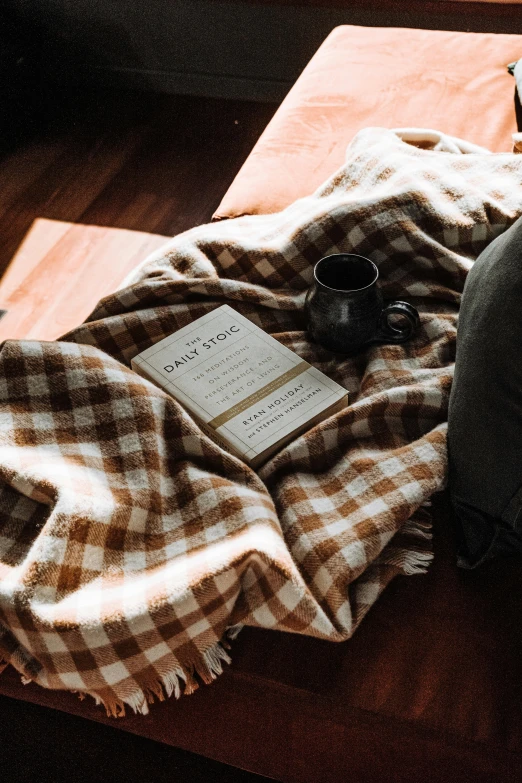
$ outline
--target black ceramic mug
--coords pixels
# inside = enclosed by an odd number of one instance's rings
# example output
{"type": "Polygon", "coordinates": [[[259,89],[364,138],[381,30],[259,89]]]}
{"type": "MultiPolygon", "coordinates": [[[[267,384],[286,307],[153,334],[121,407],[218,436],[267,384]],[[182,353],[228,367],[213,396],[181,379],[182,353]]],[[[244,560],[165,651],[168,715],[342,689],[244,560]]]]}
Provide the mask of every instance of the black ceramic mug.
{"type": "Polygon", "coordinates": [[[352,354],[368,345],[378,343],[402,343],[411,337],[419,324],[418,310],[406,302],[394,301],[384,305],[382,294],[377,284],[379,273],[375,264],[365,257],[352,254],[334,254],[321,259],[314,267],[314,281],[306,296],[305,309],[308,329],[314,341],[333,351],[352,354]],[[392,322],[391,316],[404,316],[392,322]],[[404,322],[404,326],[399,326],[397,320],[404,322]]]}

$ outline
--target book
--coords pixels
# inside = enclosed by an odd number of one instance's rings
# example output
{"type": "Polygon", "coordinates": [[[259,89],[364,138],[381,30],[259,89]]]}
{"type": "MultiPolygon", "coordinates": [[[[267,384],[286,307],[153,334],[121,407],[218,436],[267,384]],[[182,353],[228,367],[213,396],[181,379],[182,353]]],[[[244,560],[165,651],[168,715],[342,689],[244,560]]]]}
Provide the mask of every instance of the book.
{"type": "Polygon", "coordinates": [[[348,402],[348,391],[332,380],[229,306],[223,305],[158,342],[132,359],[132,369],[171,395],[189,412],[205,433],[230,452],[255,468],[291,440],[320,421],[345,407],[348,402]]]}

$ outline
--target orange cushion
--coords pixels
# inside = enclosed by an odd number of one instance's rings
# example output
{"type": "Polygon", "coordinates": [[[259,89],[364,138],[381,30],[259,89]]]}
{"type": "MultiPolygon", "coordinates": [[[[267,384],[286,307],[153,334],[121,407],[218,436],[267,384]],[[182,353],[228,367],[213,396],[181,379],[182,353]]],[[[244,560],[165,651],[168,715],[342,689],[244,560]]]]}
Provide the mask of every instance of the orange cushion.
{"type": "Polygon", "coordinates": [[[295,200],[312,192],[343,163],[346,147],[356,132],[366,126],[433,128],[468,140],[494,151],[511,151],[511,134],[517,130],[514,103],[515,81],[506,69],[507,64],[522,57],[522,35],[451,32],[410,29],[342,26],[333,30],[309,63],[277,111],[215,212],[214,219],[279,211],[295,200]]]}

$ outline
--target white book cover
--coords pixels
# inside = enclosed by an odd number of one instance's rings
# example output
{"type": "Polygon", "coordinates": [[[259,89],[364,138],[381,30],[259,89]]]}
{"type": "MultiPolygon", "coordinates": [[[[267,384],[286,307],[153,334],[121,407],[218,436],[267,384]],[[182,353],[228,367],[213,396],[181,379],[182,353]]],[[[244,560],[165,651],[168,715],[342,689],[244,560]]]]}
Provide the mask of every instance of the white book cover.
{"type": "Polygon", "coordinates": [[[206,433],[215,436],[217,441],[250,464],[256,465],[300,432],[347,404],[347,391],[230,307],[223,305],[172,334],[138,355],[132,361],[133,369],[159,386],[178,400],[203,427],[206,433]]]}

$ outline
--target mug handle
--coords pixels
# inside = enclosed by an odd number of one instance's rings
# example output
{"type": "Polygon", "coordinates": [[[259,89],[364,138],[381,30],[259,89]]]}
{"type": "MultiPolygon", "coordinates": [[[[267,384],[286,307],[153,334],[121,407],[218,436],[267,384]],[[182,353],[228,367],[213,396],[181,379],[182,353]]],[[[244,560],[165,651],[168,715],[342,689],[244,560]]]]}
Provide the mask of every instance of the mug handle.
{"type": "Polygon", "coordinates": [[[410,339],[420,324],[420,318],[417,309],[408,303],[401,301],[394,301],[385,306],[381,313],[378,332],[372,341],[398,344],[406,341],[410,339]],[[398,328],[390,322],[390,316],[396,314],[405,316],[407,323],[404,328],[398,328]]]}

